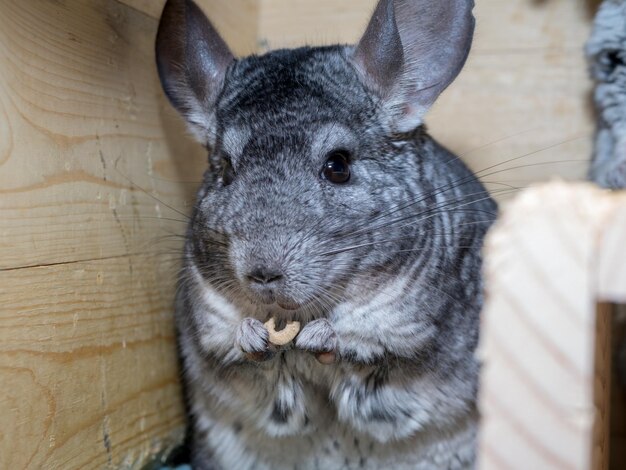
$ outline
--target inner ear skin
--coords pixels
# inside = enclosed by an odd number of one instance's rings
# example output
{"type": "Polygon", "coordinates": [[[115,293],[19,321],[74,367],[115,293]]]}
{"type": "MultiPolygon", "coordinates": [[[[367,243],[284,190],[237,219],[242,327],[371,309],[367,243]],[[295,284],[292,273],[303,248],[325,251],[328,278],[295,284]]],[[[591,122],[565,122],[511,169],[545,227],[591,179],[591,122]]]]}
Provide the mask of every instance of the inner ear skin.
{"type": "Polygon", "coordinates": [[[171,103],[187,121],[192,131],[204,145],[203,135],[210,131],[211,111],[222,88],[227,69],[235,59],[225,43],[206,16],[192,0],[167,0],[159,24],[156,41],[156,58],[159,75],[163,88],[171,103]]]}
{"type": "Polygon", "coordinates": [[[382,100],[383,108],[387,114],[386,123],[395,133],[405,133],[417,128],[422,122],[423,117],[439,95],[454,79],[463,67],[469,53],[474,32],[473,0],[380,0],[364,35],[356,48],[352,60],[364,81],[382,100]]]}
{"type": "Polygon", "coordinates": [[[384,0],[379,2],[367,29],[357,47],[355,51],[355,60],[360,69],[384,98],[389,94],[399,76],[404,64],[404,54],[402,43],[395,16],[394,2],[384,0]]]}

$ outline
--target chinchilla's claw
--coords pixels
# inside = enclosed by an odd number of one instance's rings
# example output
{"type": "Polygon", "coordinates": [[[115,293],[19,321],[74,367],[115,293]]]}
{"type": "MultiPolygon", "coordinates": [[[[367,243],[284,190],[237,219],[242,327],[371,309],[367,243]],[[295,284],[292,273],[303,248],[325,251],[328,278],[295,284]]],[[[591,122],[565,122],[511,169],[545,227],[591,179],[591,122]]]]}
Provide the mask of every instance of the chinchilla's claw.
{"type": "Polygon", "coordinates": [[[338,344],[337,336],[330,322],[326,319],[319,319],[306,324],[296,339],[296,348],[313,353],[321,364],[330,364],[336,361],[336,352],[338,344]]]}
{"type": "Polygon", "coordinates": [[[274,356],[275,350],[269,341],[269,334],[267,330],[261,322],[252,318],[245,318],[242,322],[239,327],[236,335],[235,344],[244,354],[247,359],[254,362],[261,362],[269,360],[274,356]]]}

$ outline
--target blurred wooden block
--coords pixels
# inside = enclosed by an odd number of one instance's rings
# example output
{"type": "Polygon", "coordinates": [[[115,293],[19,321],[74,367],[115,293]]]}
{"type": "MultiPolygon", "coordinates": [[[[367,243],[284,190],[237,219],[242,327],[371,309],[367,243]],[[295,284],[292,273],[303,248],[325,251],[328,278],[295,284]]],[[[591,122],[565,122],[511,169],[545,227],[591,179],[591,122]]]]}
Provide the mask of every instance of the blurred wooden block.
{"type": "Polygon", "coordinates": [[[488,236],[485,251],[485,270],[487,299],[484,311],[480,355],[484,363],[480,403],[482,416],[480,466],[481,470],[502,469],[608,469],[610,362],[610,307],[605,302],[626,302],[626,194],[612,194],[589,185],[554,182],[528,190],[503,209],[500,219],[488,236]]]}

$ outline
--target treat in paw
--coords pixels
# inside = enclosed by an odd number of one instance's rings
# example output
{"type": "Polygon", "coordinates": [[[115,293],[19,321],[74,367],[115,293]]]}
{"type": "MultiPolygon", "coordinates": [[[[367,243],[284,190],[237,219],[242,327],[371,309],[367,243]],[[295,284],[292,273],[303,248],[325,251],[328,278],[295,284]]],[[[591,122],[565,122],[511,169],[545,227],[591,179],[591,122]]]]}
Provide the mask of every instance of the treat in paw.
{"type": "Polygon", "coordinates": [[[337,336],[332,327],[331,323],[326,319],[318,319],[307,324],[296,338],[296,347],[314,354],[319,362],[323,364],[330,364],[336,362],[337,342],[337,336]]]}
{"type": "Polygon", "coordinates": [[[269,342],[274,345],[279,346],[284,346],[292,342],[298,334],[300,330],[300,322],[294,321],[290,321],[281,329],[277,331],[276,326],[276,319],[272,316],[264,325],[269,334],[269,342]]]}
{"type": "Polygon", "coordinates": [[[269,343],[269,334],[263,323],[253,318],[245,318],[241,323],[236,333],[235,343],[243,352],[249,360],[259,362],[268,360],[273,357],[275,351],[273,346],[269,343]]]}

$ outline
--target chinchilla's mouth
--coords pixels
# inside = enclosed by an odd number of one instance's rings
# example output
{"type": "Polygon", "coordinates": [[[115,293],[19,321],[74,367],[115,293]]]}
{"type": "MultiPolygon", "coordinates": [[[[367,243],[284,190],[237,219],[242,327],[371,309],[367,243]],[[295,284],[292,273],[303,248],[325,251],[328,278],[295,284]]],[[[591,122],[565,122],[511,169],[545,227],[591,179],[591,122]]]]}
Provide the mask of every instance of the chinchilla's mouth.
{"type": "Polygon", "coordinates": [[[299,309],[301,306],[300,304],[290,301],[286,301],[282,299],[276,302],[279,307],[285,310],[287,310],[291,311],[299,309]]]}
{"type": "Polygon", "coordinates": [[[269,291],[261,293],[254,293],[251,299],[257,303],[261,303],[267,306],[276,305],[284,310],[292,311],[297,310],[302,307],[302,304],[297,302],[292,299],[277,295],[272,291],[269,291]]]}

